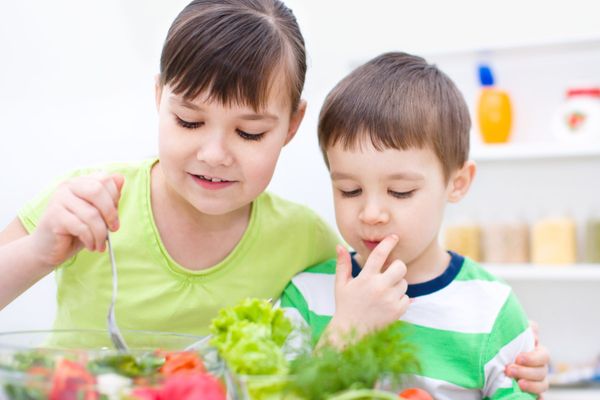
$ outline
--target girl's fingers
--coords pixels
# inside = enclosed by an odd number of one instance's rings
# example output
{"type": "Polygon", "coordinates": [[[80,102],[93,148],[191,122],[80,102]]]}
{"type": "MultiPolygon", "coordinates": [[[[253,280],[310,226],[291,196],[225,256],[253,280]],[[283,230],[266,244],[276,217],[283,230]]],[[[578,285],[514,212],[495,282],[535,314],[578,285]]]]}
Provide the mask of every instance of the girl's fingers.
{"type": "Polygon", "coordinates": [[[118,193],[114,183],[105,185],[97,179],[84,179],[85,180],[78,181],[77,184],[72,184],[70,188],[73,194],[91,205],[100,213],[105,225],[109,227],[112,231],[118,229],[118,211],[116,205],[115,205],[118,199],[114,199],[110,192],[111,190],[118,193]],[[112,186],[112,189],[108,189],[107,186],[112,186]]]}
{"type": "Polygon", "coordinates": [[[371,274],[380,273],[382,270],[389,255],[398,242],[398,238],[395,234],[387,237],[378,244],[373,250],[369,256],[363,268],[363,273],[371,274]]]}
{"type": "Polygon", "coordinates": [[[61,215],[61,224],[62,229],[57,233],[62,234],[69,235],[78,239],[88,250],[93,251],[95,247],[95,241],[94,236],[88,226],[74,214],[66,209],[61,215]]]}
{"type": "Polygon", "coordinates": [[[65,201],[65,206],[68,211],[76,216],[82,223],[86,225],[92,235],[94,243],[93,250],[103,251],[105,247],[105,243],[107,234],[107,228],[101,214],[98,209],[91,204],[75,195],[70,195],[65,201]]]}

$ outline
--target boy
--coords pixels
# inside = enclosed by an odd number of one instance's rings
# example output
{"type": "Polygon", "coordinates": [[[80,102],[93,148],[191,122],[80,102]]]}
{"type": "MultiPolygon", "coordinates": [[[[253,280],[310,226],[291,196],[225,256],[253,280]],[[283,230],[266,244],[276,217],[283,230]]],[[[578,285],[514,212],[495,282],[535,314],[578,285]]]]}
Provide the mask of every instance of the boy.
{"type": "Polygon", "coordinates": [[[422,58],[402,53],[387,53],[374,59],[357,69],[339,83],[328,96],[322,109],[319,124],[319,142],[332,178],[337,225],[343,237],[356,252],[350,257],[345,249],[338,247],[338,258],[315,266],[296,276],[288,286],[281,299],[281,306],[290,308],[310,326],[315,340],[327,329],[327,338],[335,342],[352,329],[361,335],[382,327],[400,318],[410,325],[410,339],[417,349],[422,372],[408,378],[411,386],[421,386],[437,399],[530,398],[504,372],[504,367],[520,353],[533,348],[534,338],[522,309],[508,285],[499,281],[471,260],[441,248],[437,240],[445,205],[459,201],[467,192],[475,174],[475,164],[468,160],[470,121],[467,106],[459,91],[448,77],[422,58]]]}

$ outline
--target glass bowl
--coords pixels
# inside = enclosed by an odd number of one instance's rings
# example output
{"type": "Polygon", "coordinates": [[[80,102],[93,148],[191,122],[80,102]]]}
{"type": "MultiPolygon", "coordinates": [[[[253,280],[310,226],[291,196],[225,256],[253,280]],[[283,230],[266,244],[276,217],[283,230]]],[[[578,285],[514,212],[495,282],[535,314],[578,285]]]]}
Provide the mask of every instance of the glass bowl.
{"type": "Polygon", "coordinates": [[[43,331],[0,332],[0,400],[43,399],[119,399],[139,388],[157,388],[169,379],[158,371],[168,357],[182,356],[185,360],[178,364],[178,368],[191,368],[189,358],[201,361],[207,373],[220,379],[224,368],[215,350],[206,345],[192,351],[183,351],[189,346],[202,340],[202,336],[162,332],[123,330],[122,334],[130,349],[127,353],[121,353],[114,349],[107,330],[51,330],[43,331]]]}

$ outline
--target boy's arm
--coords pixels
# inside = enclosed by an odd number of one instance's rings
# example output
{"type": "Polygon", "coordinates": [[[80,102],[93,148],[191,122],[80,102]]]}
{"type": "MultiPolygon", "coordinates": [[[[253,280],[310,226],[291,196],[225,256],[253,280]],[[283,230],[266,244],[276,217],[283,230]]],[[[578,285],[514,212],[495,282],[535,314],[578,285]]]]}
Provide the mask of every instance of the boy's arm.
{"type": "Polygon", "coordinates": [[[482,371],[484,375],[484,384],[483,393],[484,399],[494,400],[499,399],[536,399],[535,395],[523,392],[515,380],[505,375],[505,366],[510,363],[522,352],[533,350],[535,341],[534,334],[528,323],[524,312],[516,297],[511,293],[498,316],[482,355],[482,371]]]}

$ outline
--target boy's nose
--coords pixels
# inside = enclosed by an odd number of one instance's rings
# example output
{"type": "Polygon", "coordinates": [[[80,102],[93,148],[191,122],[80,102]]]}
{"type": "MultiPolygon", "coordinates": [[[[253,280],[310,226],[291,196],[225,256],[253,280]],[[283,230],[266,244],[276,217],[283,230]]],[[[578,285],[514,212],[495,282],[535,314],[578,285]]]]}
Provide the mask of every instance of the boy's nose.
{"type": "Polygon", "coordinates": [[[374,201],[368,201],[363,207],[359,215],[359,218],[361,222],[369,225],[385,223],[389,221],[389,213],[383,205],[378,203],[374,201]]]}
{"type": "Polygon", "coordinates": [[[233,159],[233,157],[229,149],[225,138],[220,135],[214,135],[213,137],[209,137],[201,143],[197,151],[196,156],[198,160],[212,166],[231,166],[233,159]]]}

